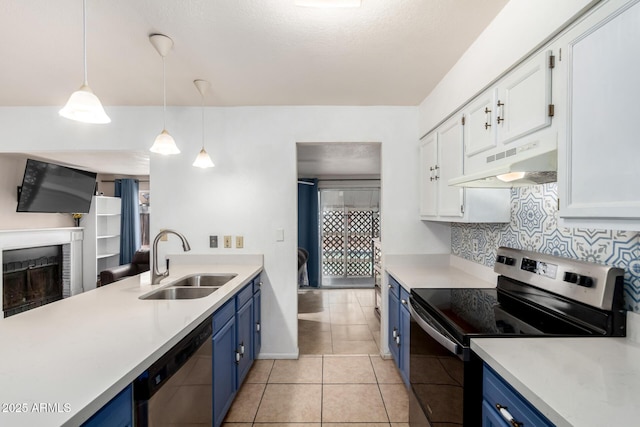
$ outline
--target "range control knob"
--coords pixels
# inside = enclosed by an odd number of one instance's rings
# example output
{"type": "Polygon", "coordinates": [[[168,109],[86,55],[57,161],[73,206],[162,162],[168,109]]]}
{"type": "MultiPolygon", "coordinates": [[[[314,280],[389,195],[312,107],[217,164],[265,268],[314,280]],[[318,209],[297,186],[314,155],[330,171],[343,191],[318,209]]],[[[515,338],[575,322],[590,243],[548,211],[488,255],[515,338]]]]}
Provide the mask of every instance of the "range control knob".
{"type": "Polygon", "coordinates": [[[575,273],[569,272],[565,272],[564,277],[564,281],[575,284],[579,286],[588,287],[592,287],[594,283],[593,278],[589,276],[580,275],[575,273]]]}
{"type": "Polygon", "coordinates": [[[511,266],[515,265],[515,259],[513,258],[502,255],[499,255],[496,260],[496,262],[507,265],[511,266]]]}

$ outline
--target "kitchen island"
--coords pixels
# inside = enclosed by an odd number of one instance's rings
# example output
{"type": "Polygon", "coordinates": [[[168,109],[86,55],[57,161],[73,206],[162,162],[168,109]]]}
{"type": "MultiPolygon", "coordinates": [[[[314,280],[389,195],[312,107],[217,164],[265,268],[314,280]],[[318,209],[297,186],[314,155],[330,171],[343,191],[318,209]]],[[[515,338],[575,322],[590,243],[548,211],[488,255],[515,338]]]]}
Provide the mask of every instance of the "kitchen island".
{"type": "Polygon", "coordinates": [[[135,379],[150,365],[211,315],[263,270],[262,255],[196,256],[192,258],[179,256],[177,265],[171,265],[170,275],[158,285],[151,286],[149,272],[122,280],[0,321],[0,339],[2,344],[0,362],[0,425],[25,426],[79,425],[88,419],[135,379]],[[210,295],[200,299],[178,300],[142,300],[138,298],[170,284],[185,276],[193,273],[232,273],[238,275],[210,295]]]}

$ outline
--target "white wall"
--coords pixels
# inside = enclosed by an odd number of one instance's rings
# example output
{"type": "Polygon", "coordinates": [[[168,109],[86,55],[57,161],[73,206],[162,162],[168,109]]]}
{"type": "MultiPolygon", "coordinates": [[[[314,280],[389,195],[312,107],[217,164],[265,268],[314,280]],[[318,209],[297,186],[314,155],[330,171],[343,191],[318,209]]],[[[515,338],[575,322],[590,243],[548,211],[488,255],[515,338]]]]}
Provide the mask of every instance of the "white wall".
{"type": "Polygon", "coordinates": [[[74,227],[74,222],[70,214],[44,213],[32,213],[16,212],[17,204],[17,186],[21,186],[26,164],[27,156],[7,155],[0,155],[0,230],[7,230],[46,228],[74,227]]]}
{"type": "Polygon", "coordinates": [[[510,0],[482,34],[474,42],[436,87],[419,106],[419,135],[424,135],[448,115],[452,113],[513,65],[540,46],[552,35],[599,0],[510,0]]]}
{"type": "MultiPolygon", "coordinates": [[[[296,274],[297,219],[296,142],[381,142],[382,158],[381,197],[383,252],[398,254],[450,252],[450,226],[418,221],[418,180],[417,109],[413,107],[239,107],[235,108],[206,108],[207,148],[217,166],[212,170],[198,170],[190,166],[201,145],[200,108],[169,108],[166,124],[182,151],[182,155],[171,157],[151,155],[152,235],[162,228],[175,228],[187,236],[195,253],[263,253],[265,262],[263,297],[263,354],[274,357],[295,355],[297,351],[297,297],[296,274]],[[244,249],[208,249],[209,234],[244,235],[244,249]],[[277,228],[284,228],[285,242],[275,242],[277,228]]],[[[127,107],[107,107],[112,123],[105,126],[82,125],[60,119],[54,107],[20,108],[0,108],[0,126],[3,130],[3,140],[0,151],[96,149],[147,149],[160,129],[161,113],[159,108],[127,107]]],[[[181,252],[178,241],[170,236],[168,242],[162,244],[162,252],[181,252]]]]}

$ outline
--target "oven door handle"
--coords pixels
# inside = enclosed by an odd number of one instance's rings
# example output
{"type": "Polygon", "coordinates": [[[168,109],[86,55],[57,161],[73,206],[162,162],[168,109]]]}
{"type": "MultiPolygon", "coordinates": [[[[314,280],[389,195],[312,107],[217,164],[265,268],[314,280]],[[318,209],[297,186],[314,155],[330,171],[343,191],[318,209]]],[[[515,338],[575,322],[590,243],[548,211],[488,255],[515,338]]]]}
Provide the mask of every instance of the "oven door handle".
{"type": "Polygon", "coordinates": [[[413,307],[413,302],[411,298],[408,305],[411,316],[415,321],[426,333],[452,353],[456,355],[462,354],[461,353],[460,345],[454,341],[453,341],[438,331],[426,321],[417,313],[413,307]]]}

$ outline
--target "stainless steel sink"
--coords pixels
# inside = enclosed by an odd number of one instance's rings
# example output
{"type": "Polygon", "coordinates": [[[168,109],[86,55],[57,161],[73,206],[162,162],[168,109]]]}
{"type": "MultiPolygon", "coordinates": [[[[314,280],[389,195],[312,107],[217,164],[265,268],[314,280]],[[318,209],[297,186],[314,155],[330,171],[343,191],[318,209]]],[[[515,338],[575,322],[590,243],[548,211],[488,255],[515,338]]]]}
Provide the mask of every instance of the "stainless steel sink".
{"type": "Polygon", "coordinates": [[[210,286],[208,287],[175,287],[171,286],[171,287],[160,289],[152,293],[142,297],[139,299],[150,300],[168,300],[191,299],[203,298],[216,291],[219,287],[210,286]]]}
{"type": "Polygon", "coordinates": [[[210,287],[221,286],[237,276],[237,274],[195,274],[193,275],[187,276],[172,284],[171,286],[200,287],[210,287]]]}

